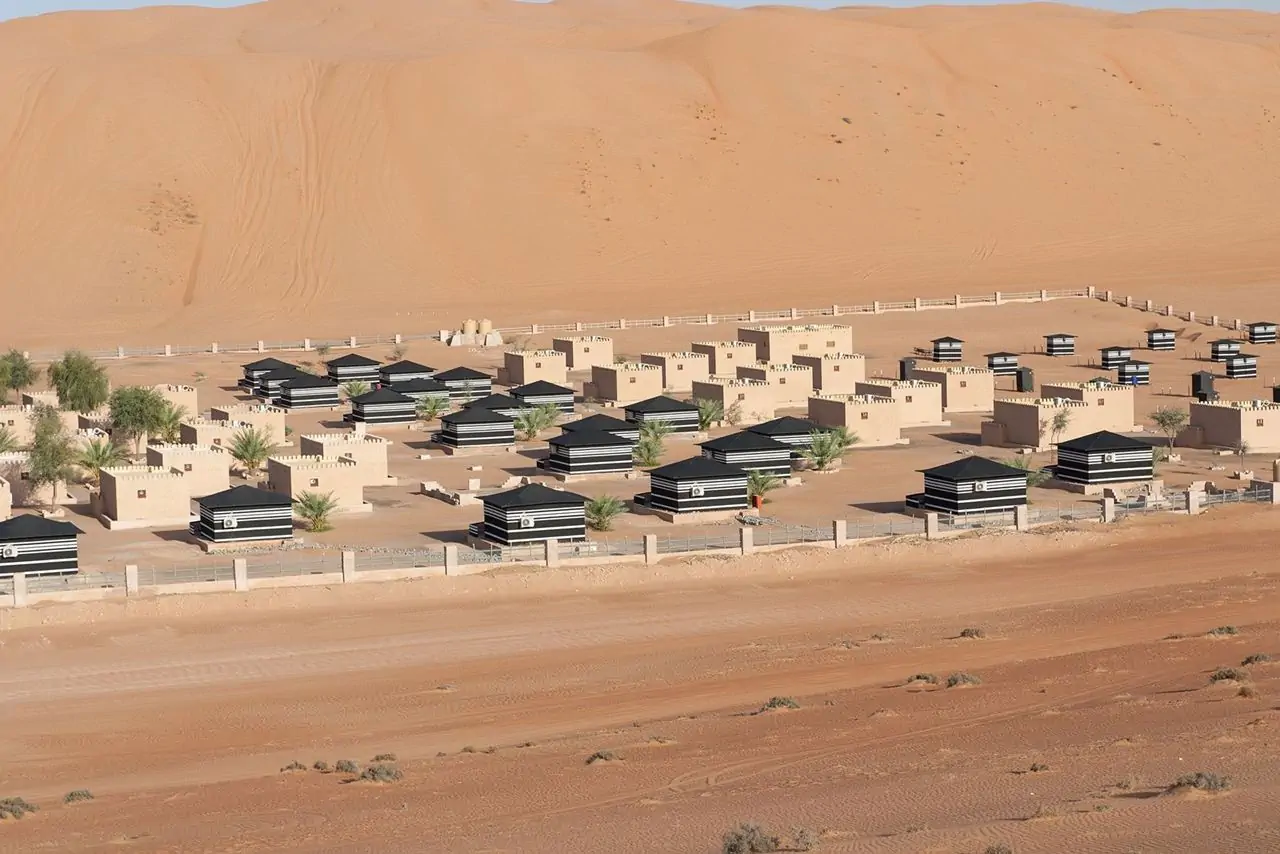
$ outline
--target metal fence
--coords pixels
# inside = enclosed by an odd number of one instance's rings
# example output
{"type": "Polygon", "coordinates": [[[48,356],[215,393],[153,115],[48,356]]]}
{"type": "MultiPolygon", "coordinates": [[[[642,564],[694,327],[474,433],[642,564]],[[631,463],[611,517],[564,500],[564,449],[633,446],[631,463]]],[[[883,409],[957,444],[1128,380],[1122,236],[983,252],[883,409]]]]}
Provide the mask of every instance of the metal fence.
{"type": "Polygon", "coordinates": [[[397,553],[359,553],[355,566],[356,572],[423,567],[442,567],[444,563],[444,548],[436,548],[397,553]]]}
{"type": "Polygon", "coordinates": [[[939,524],[941,528],[956,530],[984,528],[1011,527],[1015,525],[1015,516],[1013,510],[1004,510],[980,513],[952,514],[939,513],[939,524]]]}

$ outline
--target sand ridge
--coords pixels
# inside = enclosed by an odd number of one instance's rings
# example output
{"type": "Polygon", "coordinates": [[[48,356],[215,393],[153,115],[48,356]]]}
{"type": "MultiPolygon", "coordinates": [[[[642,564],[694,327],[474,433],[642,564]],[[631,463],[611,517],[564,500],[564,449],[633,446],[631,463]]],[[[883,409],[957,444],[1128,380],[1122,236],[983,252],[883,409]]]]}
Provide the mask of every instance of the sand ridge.
{"type": "Polygon", "coordinates": [[[666,313],[888,299],[986,289],[1121,284],[1225,314],[1252,306],[1251,286],[1280,273],[1272,211],[1280,122],[1277,15],[1219,12],[1113,15],[1053,5],[963,9],[732,10],[681,3],[348,0],[328,4],[272,0],[231,10],[169,9],[55,15],[0,23],[0,286],[10,302],[0,332],[13,345],[152,343],[423,331],[485,314],[501,324],[626,316],[641,299],[666,313]]]}

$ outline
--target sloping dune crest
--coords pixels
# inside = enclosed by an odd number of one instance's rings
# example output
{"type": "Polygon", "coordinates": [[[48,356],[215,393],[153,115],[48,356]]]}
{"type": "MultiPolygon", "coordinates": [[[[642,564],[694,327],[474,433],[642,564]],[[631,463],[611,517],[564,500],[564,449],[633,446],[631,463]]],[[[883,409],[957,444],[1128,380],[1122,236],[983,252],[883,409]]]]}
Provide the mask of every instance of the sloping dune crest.
{"type": "Polygon", "coordinates": [[[535,5],[498,0],[273,0],[229,11],[179,8],[55,15],[0,24],[0,329],[9,344],[156,342],[429,330],[477,315],[509,323],[806,305],[995,289],[1095,284],[1190,300],[1224,313],[1252,302],[1250,288],[1280,274],[1280,15],[1172,12],[1122,16],[1049,5],[961,9],[729,10],[683,3],[574,0],[535,5]]]}

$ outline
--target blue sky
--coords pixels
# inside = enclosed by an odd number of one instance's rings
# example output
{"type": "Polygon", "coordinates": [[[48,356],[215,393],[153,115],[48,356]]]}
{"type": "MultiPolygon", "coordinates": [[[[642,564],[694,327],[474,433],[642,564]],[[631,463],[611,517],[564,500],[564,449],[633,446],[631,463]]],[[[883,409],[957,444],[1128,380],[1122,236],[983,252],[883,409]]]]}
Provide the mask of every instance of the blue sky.
{"type": "MultiPolygon", "coordinates": [[[[243,0],[201,0],[195,3],[188,0],[0,0],[0,20],[61,10],[78,9],[130,8],[149,5],[197,5],[219,7],[242,5],[243,0]]],[[[1176,7],[1217,9],[1230,8],[1249,8],[1280,13],[1280,0],[1183,0],[1165,0],[1161,2],[1145,2],[1141,0],[1074,0],[1078,4],[1123,11],[1137,11],[1142,9],[1176,7]]],[[[899,6],[923,5],[909,0],[770,0],[776,4],[811,6],[868,5],[899,6]]],[[[973,5],[976,0],[934,0],[934,5],[973,5]]],[[[725,5],[739,6],[755,4],[749,0],[718,0],[725,5]]],[[[1000,0],[984,0],[989,3],[1000,0]]]]}

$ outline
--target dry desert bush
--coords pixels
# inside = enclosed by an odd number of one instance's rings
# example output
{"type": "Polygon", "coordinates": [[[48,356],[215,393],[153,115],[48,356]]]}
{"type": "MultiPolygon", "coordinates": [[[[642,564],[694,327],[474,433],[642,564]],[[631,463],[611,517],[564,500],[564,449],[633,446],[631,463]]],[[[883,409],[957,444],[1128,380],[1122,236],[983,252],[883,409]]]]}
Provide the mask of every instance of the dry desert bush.
{"type": "Polygon", "coordinates": [[[69,804],[86,801],[93,800],[95,796],[88,790],[81,789],[68,792],[63,799],[64,803],[69,804]]]}
{"type": "Polygon", "coordinates": [[[1210,772],[1194,772],[1180,777],[1167,787],[1166,792],[1197,791],[1212,793],[1219,793],[1231,789],[1231,782],[1228,777],[1210,772]]]}
{"type": "Polygon", "coordinates": [[[338,773],[351,774],[359,773],[359,767],[354,761],[343,759],[336,762],[333,769],[338,773]]]}
{"type": "Polygon", "coordinates": [[[1238,630],[1235,626],[1228,625],[1224,626],[1220,626],[1210,630],[1206,633],[1210,636],[1219,637],[1234,636],[1238,634],[1238,630]]]}
{"type": "Polygon", "coordinates": [[[1223,667],[1216,670],[1210,675],[1209,679],[1211,683],[1230,681],[1243,682],[1249,680],[1249,673],[1242,669],[1230,667],[1223,667]]]}
{"type": "Polygon", "coordinates": [[[611,762],[616,761],[620,758],[617,754],[610,750],[598,750],[586,758],[585,764],[589,765],[601,762],[611,762]]]}
{"type": "Polygon", "coordinates": [[[1273,660],[1271,655],[1264,653],[1255,653],[1244,658],[1241,663],[1242,666],[1248,666],[1270,662],[1273,660]]]}
{"type": "Polygon", "coordinates": [[[967,639],[980,639],[985,638],[985,632],[983,629],[976,627],[966,627],[960,631],[959,637],[967,639]]]}
{"type": "Polygon", "coordinates": [[[778,838],[770,834],[759,824],[755,822],[745,822],[724,833],[722,841],[722,854],[766,854],[778,851],[780,842],[778,838]]]}
{"type": "Polygon", "coordinates": [[[307,770],[305,765],[295,759],[280,769],[282,773],[298,772],[307,770]]]}
{"type": "Polygon", "coordinates": [[[958,672],[950,675],[945,682],[947,688],[977,685],[981,684],[981,678],[975,675],[962,672],[958,672]]]}
{"type": "Polygon", "coordinates": [[[0,820],[19,819],[31,813],[38,811],[38,807],[19,797],[0,798],[0,820]]]}
{"type": "Polygon", "coordinates": [[[385,763],[378,763],[365,768],[358,779],[378,783],[390,783],[402,780],[403,774],[396,766],[385,763]]]}
{"type": "Polygon", "coordinates": [[[800,704],[791,697],[787,697],[773,696],[760,708],[759,713],[763,713],[779,709],[796,710],[801,708],[800,704]]]}

